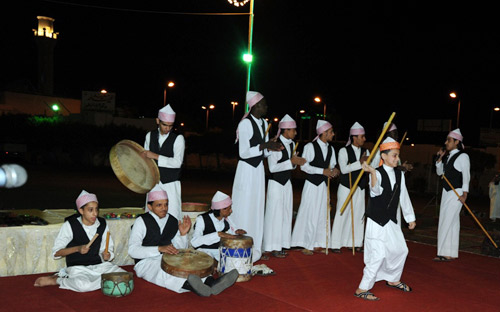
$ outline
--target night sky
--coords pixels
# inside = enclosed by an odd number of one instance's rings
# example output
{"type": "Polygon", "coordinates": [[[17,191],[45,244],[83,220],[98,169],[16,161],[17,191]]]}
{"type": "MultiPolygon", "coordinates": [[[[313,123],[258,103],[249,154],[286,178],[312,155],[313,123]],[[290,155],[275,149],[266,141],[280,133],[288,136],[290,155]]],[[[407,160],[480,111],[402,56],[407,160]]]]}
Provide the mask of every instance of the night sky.
{"type": "MultiPolygon", "coordinates": [[[[349,128],[355,120],[366,126],[368,140],[375,140],[377,133],[393,111],[397,113],[395,121],[399,129],[418,142],[416,128],[418,118],[451,119],[455,128],[458,101],[449,98],[449,91],[457,91],[461,100],[460,125],[466,144],[477,144],[480,127],[489,127],[492,108],[500,105],[500,29],[494,8],[471,2],[447,6],[423,1],[307,1],[255,0],[253,45],[252,88],[264,94],[269,104],[268,117],[282,117],[286,112],[295,118],[298,110],[303,109],[314,114],[322,112],[323,106],[314,105],[313,98],[319,95],[326,104],[328,114],[340,139],[346,139],[349,128]]],[[[200,105],[214,104],[216,108],[210,115],[211,123],[227,130],[233,129],[231,100],[243,103],[246,86],[246,67],[240,58],[246,49],[248,37],[248,15],[226,16],[171,14],[175,12],[203,12],[248,13],[249,5],[236,9],[225,0],[129,1],[28,1],[18,0],[2,8],[0,60],[0,90],[18,89],[27,85],[36,86],[37,55],[32,29],[37,27],[36,15],[55,17],[55,30],[60,33],[55,50],[55,95],[80,98],[82,90],[99,90],[104,88],[117,94],[117,107],[130,107],[136,116],[154,117],[163,103],[163,87],[168,80],[176,81],[176,88],[168,90],[167,98],[181,117],[203,123],[205,114],[200,105]]],[[[500,113],[495,113],[492,125],[497,129],[500,124],[500,113]]],[[[235,112],[238,120],[244,112],[241,103],[235,112]]]]}

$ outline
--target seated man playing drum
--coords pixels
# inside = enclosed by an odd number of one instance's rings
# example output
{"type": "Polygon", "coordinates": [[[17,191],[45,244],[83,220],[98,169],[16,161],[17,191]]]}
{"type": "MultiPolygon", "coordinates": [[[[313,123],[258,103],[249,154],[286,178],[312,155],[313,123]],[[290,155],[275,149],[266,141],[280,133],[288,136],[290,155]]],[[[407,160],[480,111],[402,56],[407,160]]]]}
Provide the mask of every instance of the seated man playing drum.
{"type": "Polygon", "coordinates": [[[168,200],[167,193],[156,185],[148,194],[147,206],[149,211],[137,218],[132,228],[129,243],[128,253],[136,262],[134,269],[138,276],[150,282],[178,293],[192,291],[198,295],[206,297],[218,294],[235,283],[239,273],[235,270],[216,280],[211,276],[203,279],[194,274],[190,274],[186,279],[169,274],[162,269],[162,263],[163,253],[170,254],[178,254],[180,249],[188,248],[187,234],[191,225],[191,219],[186,215],[181,222],[168,213],[168,200]]]}
{"type": "Polygon", "coordinates": [[[223,192],[217,191],[213,197],[211,203],[211,211],[205,213],[197,217],[194,230],[193,237],[191,241],[192,246],[197,250],[205,252],[214,258],[218,262],[220,257],[219,250],[219,243],[221,238],[233,238],[234,234],[239,235],[247,234],[245,233],[247,232],[241,229],[235,230],[230,221],[229,218],[232,212],[232,201],[230,197],[223,192]]]}
{"type": "Polygon", "coordinates": [[[59,285],[59,288],[71,290],[78,292],[84,292],[93,291],[101,288],[101,274],[126,271],[110,262],[114,257],[112,240],[103,239],[103,233],[110,232],[105,219],[97,216],[99,212],[97,195],[86,192],[84,189],[76,200],[76,204],[78,213],[67,218],[63,224],[55,240],[53,249],[52,250],[54,259],[59,259],[65,257],[67,266],[54,275],[50,276],[39,277],[35,282],[33,286],[40,287],[54,285],[59,285]]]}

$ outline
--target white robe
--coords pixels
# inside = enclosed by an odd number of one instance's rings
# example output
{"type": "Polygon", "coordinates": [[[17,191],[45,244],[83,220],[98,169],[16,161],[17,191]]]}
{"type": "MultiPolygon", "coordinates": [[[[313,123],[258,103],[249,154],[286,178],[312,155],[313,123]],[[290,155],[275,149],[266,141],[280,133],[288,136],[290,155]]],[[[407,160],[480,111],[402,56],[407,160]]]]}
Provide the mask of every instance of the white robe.
{"type": "MultiPolygon", "coordinates": [[[[106,273],[119,272],[126,272],[118,266],[110,262],[114,258],[113,247],[113,242],[110,235],[108,251],[111,255],[110,260],[106,261],[102,259],[102,253],[104,252],[106,244],[106,237],[102,238],[99,250],[99,254],[103,262],[99,264],[85,266],[79,265],[63,268],[56,274],[58,275],[57,282],[60,288],[71,290],[78,292],[84,292],[93,291],[101,288],[101,275],[106,273]]],[[[52,253],[54,259],[60,259],[63,257],[56,257],[55,253],[60,250],[65,248],[73,240],[73,232],[70,224],[67,220],[63,224],[54,242],[52,253]]],[[[96,233],[100,223],[98,219],[93,225],[88,226],[83,224],[80,217],[77,218],[90,241],[96,233]]],[[[106,234],[109,230],[107,224],[103,233],[106,234]]]]}
{"type": "MultiPolygon", "coordinates": [[[[408,251],[407,245],[400,226],[389,220],[383,227],[378,224],[369,218],[367,218],[365,237],[364,258],[365,267],[363,271],[363,277],[358,288],[365,290],[370,290],[377,281],[384,280],[391,282],[395,282],[400,281],[408,251]]],[[[404,218],[408,223],[415,221],[415,215],[406,186],[404,174],[401,174],[401,181],[399,202],[403,212],[404,218]]],[[[370,196],[373,197],[381,195],[383,191],[381,184],[382,175],[377,171],[377,182],[375,186],[371,188],[371,175],[370,178],[370,196]]],[[[393,189],[396,180],[393,168],[383,165],[389,177],[393,189]]]]}
{"type": "MultiPolygon", "coordinates": [[[[462,204],[452,189],[447,192],[443,187],[440,209],[438,229],[438,237],[437,255],[442,256],[446,256],[454,258],[458,258],[460,225],[460,211],[462,207],[462,204]]],[[[470,175],[470,160],[468,154],[462,153],[454,162],[454,168],[462,173],[462,186],[454,189],[460,196],[469,191],[470,175]]],[[[444,167],[441,161],[436,164],[436,172],[440,177],[443,173],[444,167]]],[[[460,152],[456,149],[450,152],[448,159],[450,159],[455,153],[460,152]]]]}
{"type": "MultiPolygon", "coordinates": [[[[316,247],[327,248],[329,244],[327,242],[330,238],[330,222],[329,220],[331,212],[327,210],[327,186],[326,181],[317,186],[306,180],[305,180],[301,198],[301,201],[292,233],[292,237],[291,246],[299,246],[310,250],[316,247]]],[[[309,143],[304,146],[303,156],[307,162],[300,169],[309,174],[323,174],[323,168],[315,167],[308,164],[315,159],[313,143],[309,143]]],[[[318,138],[318,142],[323,154],[323,159],[326,159],[327,153],[327,145],[318,138]]],[[[334,168],[337,163],[336,160],[334,148],[330,147],[332,150],[332,155],[330,161],[330,168],[334,168]]]]}
{"type": "MultiPolygon", "coordinates": [[[[361,190],[358,185],[351,199],[347,205],[343,214],[340,214],[340,210],[351,190],[339,183],[337,194],[336,212],[332,229],[330,248],[335,249],[339,249],[342,247],[353,247],[352,238],[353,236],[352,231],[354,223],[354,246],[359,247],[363,246],[364,225],[365,203],[365,190],[361,190]],[[352,205],[353,214],[351,214],[351,201],[352,205]]],[[[361,164],[359,160],[361,156],[361,148],[352,145],[357,161],[350,164],[348,162],[348,156],[346,148],[339,149],[338,162],[342,174],[347,174],[361,169],[361,164]]],[[[353,185],[358,176],[351,174],[351,180],[353,185]]],[[[368,150],[365,154],[369,155],[368,150]]]]}
{"type": "MultiPolygon", "coordinates": [[[[128,252],[129,256],[135,259],[143,259],[133,266],[137,276],[157,285],[179,293],[187,292],[188,290],[182,288],[187,279],[174,276],[167,273],[161,268],[163,254],[158,251],[158,246],[142,246],[143,240],[147,232],[142,216],[135,221],[130,234],[128,252]]],[[[173,246],[178,249],[186,249],[188,245],[187,235],[181,236],[178,230],[172,241],[173,246]]],[[[161,219],[155,214],[149,211],[162,231],[162,233],[166,225],[169,215],[161,219]]]]}
{"type": "MultiPolygon", "coordinates": [[[[290,180],[284,185],[269,178],[268,185],[265,216],[264,225],[264,232],[263,247],[264,251],[279,251],[283,248],[290,248],[291,235],[292,231],[293,201],[293,188],[290,180]]],[[[295,168],[290,159],[280,163],[277,162],[282,158],[282,151],[279,152],[272,152],[268,160],[269,171],[273,173],[290,170],[295,168]]],[[[281,139],[289,156],[294,151],[290,148],[290,144],[294,141],[284,138],[281,134],[281,139]]]]}
{"type": "MultiPolygon", "coordinates": [[[[213,213],[209,213],[210,217],[213,223],[215,228],[215,232],[210,233],[203,235],[205,229],[205,225],[203,217],[201,215],[197,216],[195,229],[191,240],[191,244],[194,248],[198,250],[206,253],[219,262],[220,256],[219,249],[196,248],[203,245],[211,245],[220,242],[220,238],[218,232],[222,232],[225,226],[224,219],[219,220],[215,217],[213,213]]],[[[228,216],[227,220],[230,226],[227,233],[235,235],[235,228],[232,224],[228,216]]]]}
{"type": "Polygon", "coordinates": [[[489,187],[490,208],[490,212],[489,216],[491,220],[495,220],[500,217],[500,184],[495,185],[494,182],[490,182],[489,187]]]}
{"type": "MultiPolygon", "coordinates": [[[[265,199],[265,174],[263,161],[256,168],[252,166],[244,161],[240,160],[237,165],[232,191],[232,218],[236,224],[246,231],[248,236],[252,237],[254,245],[252,251],[252,261],[255,262],[260,259],[262,252],[261,250],[263,237],[265,199]]],[[[245,118],[238,124],[239,146],[239,155],[241,159],[246,159],[261,155],[264,151],[264,157],[270,156],[267,150],[260,151],[258,146],[250,147],[250,140],[253,136],[253,129],[250,120],[245,118]]],[[[260,131],[261,137],[265,135],[260,124],[264,123],[264,129],[267,129],[267,122],[263,119],[258,120],[250,114],[249,116],[254,119],[260,131]]],[[[264,140],[268,142],[268,134],[264,140]]]]}
{"type": "MultiPolygon", "coordinates": [[[[161,180],[158,184],[167,194],[168,198],[169,214],[175,217],[179,220],[182,218],[181,212],[182,210],[181,187],[180,181],[175,181],[167,183],[161,183],[161,180]]],[[[170,158],[159,154],[158,167],[171,168],[181,168],[183,161],[185,149],[185,140],[182,135],[178,135],[174,142],[173,148],[174,156],[170,158]]],[[[158,129],[159,134],[158,139],[160,148],[168,137],[170,132],[164,135],[162,135],[158,129]]],[[[145,151],[150,149],[150,140],[151,132],[148,132],[145,139],[144,147],[145,151]]],[[[144,208],[147,212],[147,201],[144,208]]]]}

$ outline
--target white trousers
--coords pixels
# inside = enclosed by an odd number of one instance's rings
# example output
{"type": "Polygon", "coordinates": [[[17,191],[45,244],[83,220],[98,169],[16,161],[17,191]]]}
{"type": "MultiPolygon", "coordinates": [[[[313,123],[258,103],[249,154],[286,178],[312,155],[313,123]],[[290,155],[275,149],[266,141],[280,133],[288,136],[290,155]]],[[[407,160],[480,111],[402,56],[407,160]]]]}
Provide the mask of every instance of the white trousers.
{"type": "Polygon", "coordinates": [[[58,273],[57,283],[59,284],[61,289],[66,289],[78,292],[87,292],[96,290],[101,288],[101,275],[106,273],[121,272],[126,272],[122,268],[110,262],[104,262],[99,264],[84,266],[80,265],[63,268],[58,273]]]}

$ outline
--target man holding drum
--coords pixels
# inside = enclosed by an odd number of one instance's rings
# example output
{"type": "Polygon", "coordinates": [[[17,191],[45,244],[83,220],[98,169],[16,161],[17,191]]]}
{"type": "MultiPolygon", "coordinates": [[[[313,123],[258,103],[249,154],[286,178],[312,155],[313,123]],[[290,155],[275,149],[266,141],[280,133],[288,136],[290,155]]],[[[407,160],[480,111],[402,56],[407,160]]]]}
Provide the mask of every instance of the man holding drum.
{"type": "Polygon", "coordinates": [[[181,187],[180,178],[185,149],[185,140],[183,135],[174,133],[173,130],[176,114],[169,104],[159,110],[157,121],[158,129],[147,133],[144,145],[145,153],[145,157],[155,160],[158,165],[160,173],[160,187],[167,192],[169,199],[169,213],[176,218],[180,219],[182,206],[181,193],[181,187]]]}
{"type": "Polygon", "coordinates": [[[179,253],[179,249],[186,249],[188,245],[187,234],[191,225],[191,219],[186,215],[181,222],[168,213],[168,197],[166,192],[157,185],[148,194],[148,211],[137,218],[132,228],[129,243],[128,253],[136,262],[134,269],[138,277],[143,278],[150,282],[178,293],[192,291],[198,295],[206,297],[217,294],[234,284],[239,275],[237,271],[231,272],[216,280],[209,276],[203,279],[196,275],[191,274],[186,278],[171,275],[162,269],[162,263],[163,253],[174,255],[179,253]]]}

